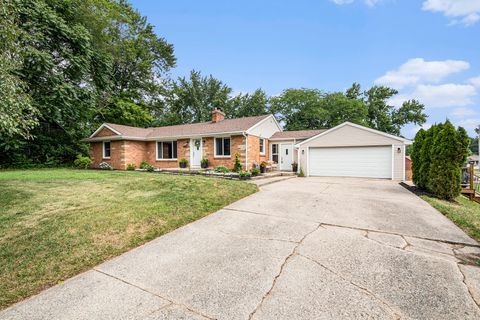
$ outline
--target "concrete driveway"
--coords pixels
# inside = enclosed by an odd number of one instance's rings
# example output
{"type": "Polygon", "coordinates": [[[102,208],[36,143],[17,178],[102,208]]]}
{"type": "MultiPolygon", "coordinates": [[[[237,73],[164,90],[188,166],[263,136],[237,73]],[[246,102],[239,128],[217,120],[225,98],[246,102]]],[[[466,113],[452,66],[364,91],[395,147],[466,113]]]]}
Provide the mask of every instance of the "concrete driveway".
{"type": "Polygon", "coordinates": [[[451,222],[423,201],[393,181],[329,178],[296,178],[262,187],[261,191],[218,212],[157,239],[1,312],[0,319],[370,319],[480,319],[480,268],[459,263],[470,255],[480,253],[478,245],[451,222]]]}

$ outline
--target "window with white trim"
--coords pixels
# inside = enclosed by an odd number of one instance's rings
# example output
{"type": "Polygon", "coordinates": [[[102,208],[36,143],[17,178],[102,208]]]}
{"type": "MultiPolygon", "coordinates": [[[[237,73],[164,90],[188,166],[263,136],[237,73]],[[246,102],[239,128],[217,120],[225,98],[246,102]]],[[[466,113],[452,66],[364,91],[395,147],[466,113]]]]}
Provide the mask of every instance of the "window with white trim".
{"type": "Polygon", "coordinates": [[[106,159],[110,159],[111,153],[110,141],[104,141],[103,144],[103,158],[106,159]]]}
{"type": "Polygon", "coordinates": [[[278,163],[278,144],[271,144],[271,160],[277,163],[278,163]]]}
{"type": "Polygon", "coordinates": [[[260,154],[264,155],[265,153],[265,139],[261,138],[260,139],[259,148],[260,154]]]}
{"type": "Polygon", "coordinates": [[[229,137],[222,137],[218,138],[215,138],[215,156],[218,157],[229,157],[231,154],[231,141],[229,137]]]}
{"type": "Polygon", "coordinates": [[[177,141],[161,141],[157,142],[157,160],[176,160],[177,158],[177,141]]]}

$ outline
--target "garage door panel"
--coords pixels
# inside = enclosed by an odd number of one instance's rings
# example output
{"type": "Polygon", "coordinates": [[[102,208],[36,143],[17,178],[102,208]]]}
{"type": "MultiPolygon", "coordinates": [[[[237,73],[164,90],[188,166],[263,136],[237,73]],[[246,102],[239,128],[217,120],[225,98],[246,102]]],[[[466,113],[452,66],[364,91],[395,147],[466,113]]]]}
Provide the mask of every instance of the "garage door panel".
{"type": "Polygon", "coordinates": [[[391,146],[383,146],[381,147],[356,147],[322,148],[310,148],[309,155],[309,174],[312,176],[334,176],[357,177],[386,178],[391,178],[392,154],[391,146]]]}

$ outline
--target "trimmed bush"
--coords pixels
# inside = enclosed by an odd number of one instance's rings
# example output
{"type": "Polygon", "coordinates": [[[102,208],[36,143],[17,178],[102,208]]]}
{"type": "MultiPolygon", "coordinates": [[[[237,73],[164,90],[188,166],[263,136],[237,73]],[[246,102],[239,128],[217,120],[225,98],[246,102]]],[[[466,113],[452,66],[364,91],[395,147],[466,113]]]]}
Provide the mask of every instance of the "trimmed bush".
{"type": "Polygon", "coordinates": [[[79,154],[75,160],[74,161],[74,167],[80,169],[87,169],[91,167],[92,161],[89,157],[83,156],[79,154]]]}
{"type": "Polygon", "coordinates": [[[128,164],[127,166],[127,170],[132,171],[136,169],[136,166],[133,164],[128,164]]]}
{"type": "Polygon", "coordinates": [[[142,161],[139,167],[141,169],[146,169],[150,166],[151,166],[148,162],[144,161],[142,161]]]}
{"type": "Polygon", "coordinates": [[[436,124],[427,130],[420,130],[416,135],[412,150],[412,168],[413,180],[416,186],[429,192],[443,199],[452,200],[460,194],[461,190],[461,168],[465,163],[468,152],[469,140],[466,131],[461,127],[457,129],[447,120],[444,124],[436,124]]]}
{"type": "Polygon", "coordinates": [[[298,174],[296,175],[299,177],[305,177],[305,175],[303,170],[304,169],[300,167],[300,170],[298,174]]]}
{"type": "Polygon", "coordinates": [[[230,171],[227,167],[223,166],[217,166],[214,170],[215,172],[220,173],[228,173],[230,171]]]}
{"type": "Polygon", "coordinates": [[[250,171],[252,176],[258,176],[260,173],[260,169],[256,167],[252,167],[252,169],[250,171]]]}
{"type": "Polygon", "coordinates": [[[246,171],[240,170],[238,173],[240,179],[243,180],[247,180],[251,178],[251,173],[248,171],[246,171]]]}

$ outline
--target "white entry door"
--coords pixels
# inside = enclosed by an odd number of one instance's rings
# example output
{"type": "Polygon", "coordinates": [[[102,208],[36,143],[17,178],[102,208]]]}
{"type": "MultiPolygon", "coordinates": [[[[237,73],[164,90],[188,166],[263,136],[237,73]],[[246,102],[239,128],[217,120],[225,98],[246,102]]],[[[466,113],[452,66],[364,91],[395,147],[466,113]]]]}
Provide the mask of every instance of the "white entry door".
{"type": "Polygon", "coordinates": [[[292,144],[280,144],[280,170],[289,171],[293,170],[292,169],[293,155],[293,148],[292,144]]]}
{"type": "Polygon", "coordinates": [[[309,153],[309,174],[312,176],[330,176],[353,177],[382,178],[392,178],[392,146],[380,146],[378,147],[346,147],[330,148],[326,147],[322,148],[310,148],[309,153]]]}
{"type": "Polygon", "coordinates": [[[198,139],[191,139],[190,142],[190,166],[193,168],[198,168],[201,166],[202,154],[202,139],[200,138],[198,139]]]}

